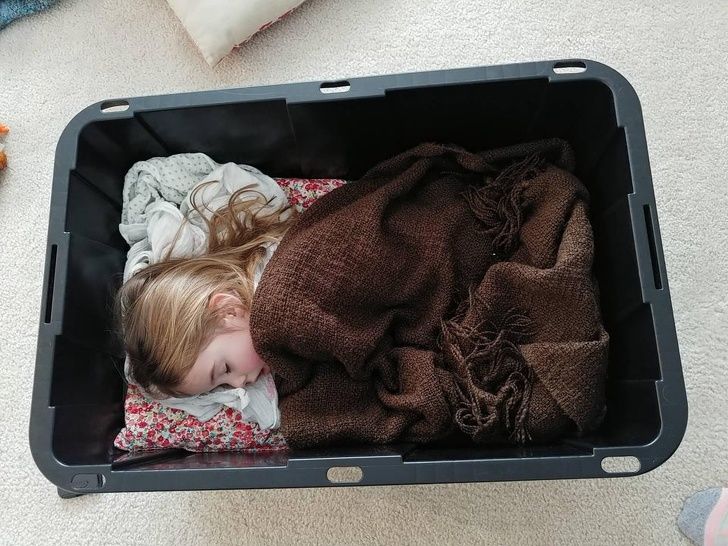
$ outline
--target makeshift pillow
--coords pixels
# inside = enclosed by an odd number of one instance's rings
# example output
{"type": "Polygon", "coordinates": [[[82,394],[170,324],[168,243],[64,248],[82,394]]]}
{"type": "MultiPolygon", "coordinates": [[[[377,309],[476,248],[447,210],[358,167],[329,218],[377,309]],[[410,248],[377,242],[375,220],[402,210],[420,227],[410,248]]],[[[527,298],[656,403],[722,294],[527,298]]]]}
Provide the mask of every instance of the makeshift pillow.
{"type": "MultiPolygon", "coordinates": [[[[145,396],[136,385],[129,384],[125,401],[125,426],[118,434],[114,443],[115,447],[128,451],[135,451],[176,448],[197,452],[202,451],[225,451],[229,450],[257,452],[285,449],[287,444],[280,432],[260,429],[257,424],[243,421],[241,413],[230,408],[225,408],[208,421],[202,422],[182,410],[168,408],[145,396]]],[[[275,179],[286,194],[290,204],[300,212],[306,209],[318,198],[344,184],[344,180],[332,179],[290,179],[275,179]]]]}
{"type": "Polygon", "coordinates": [[[306,0],[168,0],[169,4],[209,64],[213,67],[236,46],[242,44],[258,32],[268,27],[289,13],[306,0]]]}
{"type": "Polygon", "coordinates": [[[286,443],[279,431],[261,430],[257,424],[242,421],[241,413],[229,408],[222,410],[208,421],[202,422],[183,411],[166,407],[144,396],[136,385],[129,383],[125,403],[125,413],[126,425],[117,436],[113,445],[121,450],[134,451],[175,448],[180,448],[192,451],[210,451],[233,450],[257,451],[286,449],[286,443]]]}

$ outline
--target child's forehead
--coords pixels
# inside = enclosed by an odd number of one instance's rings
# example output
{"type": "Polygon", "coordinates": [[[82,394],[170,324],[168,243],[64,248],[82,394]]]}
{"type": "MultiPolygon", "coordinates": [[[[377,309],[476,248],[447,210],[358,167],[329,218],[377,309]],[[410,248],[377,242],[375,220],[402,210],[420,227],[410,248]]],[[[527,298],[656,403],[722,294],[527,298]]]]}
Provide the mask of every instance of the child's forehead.
{"type": "Polygon", "coordinates": [[[235,346],[240,343],[240,339],[241,329],[237,328],[221,328],[212,333],[208,341],[200,351],[199,357],[215,357],[215,354],[235,346]]]}

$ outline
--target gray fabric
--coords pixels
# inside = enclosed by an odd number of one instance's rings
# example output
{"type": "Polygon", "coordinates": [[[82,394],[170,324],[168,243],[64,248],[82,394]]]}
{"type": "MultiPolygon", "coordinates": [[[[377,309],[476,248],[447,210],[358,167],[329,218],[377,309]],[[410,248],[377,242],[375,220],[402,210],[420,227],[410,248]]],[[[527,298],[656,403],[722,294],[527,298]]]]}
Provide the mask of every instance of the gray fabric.
{"type": "Polygon", "coordinates": [[[721,488],[711,488],[694,494],[686,500],[677,522],[682,533],[696,544],[703,545],[705,524],[713,508],[717,502],[721,494],[721,488]]]}
{"type": "Polygon", "coordinates": [[[156,400],[164,406],[184,411],[194,416],[201,422],[206,422],[216,415],[225,407],[229,407],[241,413],[244,421],[257,423],[261,430],[277,429],[280,425],[280,413],[277,392],[272,374],[264,373],[253,383],[242,388],[218,387],[212,391],[195,396],[162,398],[156,400]]]}
{"type": "MultiPolygon", "coordinates": [[[[174,258],[198,256],[207,250],[207,226],[202,216],[210,217],[213,211],[227,205],[232,194],[245,188],[255,190],[268,198],[271,206],[276,207],[287,203],[286,195],[276,182],[253,167],[231,163],[219,165],[203,154],[181,154],[165,158],[155,158],[135,163],[125,177],[122,217],[119,229],[122,236],[130,246],[124,272],[124,283],[136,272],[165,257],[174,258]],[[204,209],[203,216],[195,211],[191,198],[196,188],[202,188],[196,198],[197,204],[204,209]],[[207,172],[209,166],[215,167],[207,172]]],[[[275,249],[273,243],[264,243],[267,254],[260,264],[255,278],[259,280],[263,268],[275,249]]],[[[241,196],[245,200],[253,197],[241,196]]]]}
{"type": "Polygon", "coordinates": [[[168,157],[158,157],[135,163],[126,174],[123,192],[123,204],[121,224],[143,224],[146,220],[146,211],[149,205],[157,201],[166,201],[178,205],[182,202],[193,186],[214,170],[219,165],[206,155],[201,153],[175,154],[168,157]]]}

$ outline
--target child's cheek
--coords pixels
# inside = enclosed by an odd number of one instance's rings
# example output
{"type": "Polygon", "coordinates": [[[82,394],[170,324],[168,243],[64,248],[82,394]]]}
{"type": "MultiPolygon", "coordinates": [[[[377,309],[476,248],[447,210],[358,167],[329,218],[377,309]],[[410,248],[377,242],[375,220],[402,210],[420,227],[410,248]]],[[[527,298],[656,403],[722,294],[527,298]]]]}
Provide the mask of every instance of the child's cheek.
{"type": "Polygon", "coordinates": [[[246,332],[244,337],[244,341],[242,355],[244,364],[247,370],[252,371],[260,369],[266,365],[255,350],[250,334],[246,332]]]}

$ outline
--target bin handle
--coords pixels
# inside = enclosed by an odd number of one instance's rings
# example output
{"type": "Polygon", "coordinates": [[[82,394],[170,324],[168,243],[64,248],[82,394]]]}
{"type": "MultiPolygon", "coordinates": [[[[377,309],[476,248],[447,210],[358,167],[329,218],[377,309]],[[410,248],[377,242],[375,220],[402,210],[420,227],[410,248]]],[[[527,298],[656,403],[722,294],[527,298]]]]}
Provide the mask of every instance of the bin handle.
{"type": "Polygon", "coordinates": [[[658,254],[655,232],[655,228],[651,208],[649,204],[643,204],[644,225],[645,224],[649,255],[655,289],[660,290],[663,288],[662,276],[658,254]]]}
{"type": "Polygon", "coordinates": [[[345,80],[340,80],[338,81],[330,81],[322,82],[319,87],[320,92],[324,94],[346,93],[351,90],[351,85],[349,81],[345,80]]]}
{"type": "Polygon", "coordinates": [[[52,244],[50,247],[49,268],[47,285],[45,287],[44,323],[50,324],[52,316],[53,304],[53,297],[55,285],[55,279],[57,256],[58,245],[52,244]]]}

